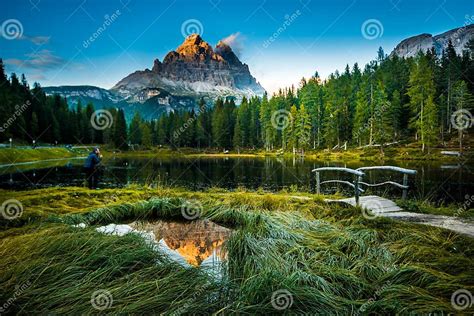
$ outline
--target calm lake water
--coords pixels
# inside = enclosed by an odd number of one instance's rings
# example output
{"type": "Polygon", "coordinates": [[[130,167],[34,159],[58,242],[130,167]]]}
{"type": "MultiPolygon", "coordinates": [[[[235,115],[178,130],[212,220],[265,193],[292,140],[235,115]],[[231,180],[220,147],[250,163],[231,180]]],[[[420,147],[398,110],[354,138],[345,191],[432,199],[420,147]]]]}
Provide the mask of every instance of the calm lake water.
{"type": "MultiPolygon", "coordinates": [[[[374,164],[365,162],[343,163],[298,159],[262,158],[228,158],[158,158],[154,159],[146,158],[113,158],[104,160],[104,165],[102,173],[100,187],[119,187],[131,184],[157,183],[165,185],[184,187],[194,190],[200,190],[212,187],[221,187],[229,189],[244,187],[251,189],[262,188],[269,191],[276,191],[297,186],[298,190],[315,192],[315,177],[311,170],[323,166],[341,166],[356,168],[374,164]]],[[[429,162],[389,162],[388,164],[418,170],[417,176],[410,176],[410,187],[409,196],[421,199],[429,199],[434,202],[464,202],[467,195],[474,194],[474,164],[445,164],[429,162]]],[[[84,181],[81,160],[55,162],[55,166],[40,164],[0,168],[0,187],[7,189],[29,189],[37,187],[62,186],[82,186],[84,181]]],[[[363,180],[374,183],[389,180],[401,182],[401,174],[386,172],[370,172],[363,180]]],[[[364,194],[373,193],[396,197],[402,195],[399,189],[380,188],[364,194]]],[[[327,180],[331,178],[348,179],[348,175],[331,173],[322,173],[322,180],[327,180]]],[[[322,192],[335,192],[336,188],[326,185],[322,192]]],[[[347,194],[351,194],[348,188],[341,184],[339,191],[346,189],[347,194]]]]}

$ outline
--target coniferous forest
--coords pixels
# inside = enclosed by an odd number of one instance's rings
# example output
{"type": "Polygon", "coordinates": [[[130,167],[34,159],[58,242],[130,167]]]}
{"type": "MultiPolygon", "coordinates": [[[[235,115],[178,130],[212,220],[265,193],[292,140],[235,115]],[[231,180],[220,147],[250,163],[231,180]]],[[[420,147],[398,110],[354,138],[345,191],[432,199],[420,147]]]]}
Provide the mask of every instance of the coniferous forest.
{"type": "Polygon", "coordinates": [[[123,110],[111,108],[107,110],[113,115],[113,124],[108,129],[98,130],[93,128],[90,121],[95,109],[93,104],[78,104],[74,109],[60,96],[46,96],[37,82],[31,88],[23,74],[20,79],[13,73],[8,79],[1,62],[0,87],[0,116],[5,119],[4,132],[0,134],[1,142],[12,138],[28,143],[32,142],[68,144],[110,144],[119,149],[126,149],[131,144],[147,147],[157,146],[233,149],[255,149],[295,151],[353,146],[385,145],[402,141],[417,142],[424,152],[454,139],[461,149],[467,129],[459,127],[472,125],[472,119],[468,110],[474,106],[474,41],[470,41],[461,55],[456,54],[453,45],[449,44],[440,57],[432,50],[407,59],[386,55],[381,47],[376,58],[363,68],[356,63],[351,68],[348,64],[343,72],[336,71],[325,80],[321,79],[317,72],[310,78],[301,80],[299,86],[282,89],[271,97],[243,99],[238,106],[232,99],[219,99],[210,105],[201,99],[196,111],[171,112],[151,121],[144,121],[138,112],[127,125],[123,110]],[[22,111],[21,115],[15,115],[15,111],[22,111]]]}
{"type": "Polygon", "coordinates": [[[474,315],[474,1],[354,1],[245,1],[175,0],[147,1],[5,1],[5,16],[0,25],[0,315],[163,315],[474,315]]]}

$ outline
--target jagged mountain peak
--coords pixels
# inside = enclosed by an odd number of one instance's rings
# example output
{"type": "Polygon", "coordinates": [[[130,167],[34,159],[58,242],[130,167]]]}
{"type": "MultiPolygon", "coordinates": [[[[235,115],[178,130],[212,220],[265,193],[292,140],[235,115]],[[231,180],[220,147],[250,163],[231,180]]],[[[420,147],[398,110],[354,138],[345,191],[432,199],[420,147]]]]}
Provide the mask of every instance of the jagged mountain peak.
{"type": "Polygon", "coordinates": [[[228,44],[223,41],[219,41],[215,48],[201,38],[200,34],[190,34],[177,48],[166,55],[162,62],[158,59],[154,60],[152,70],[137,71],[119,81],[112,89],[123,95],[135,100],[137,95],[143,96],[143,91],[150,89],[164,89],[174,95],[197,97],[208,97],[212,99],[219,97],[233,96],[239,99],[244,96],[250,97],[256,95],[263,95],[265,91],[251,74],[247,65],[241,62],[228,44]]]}
{"type": "MultiPolygon", "coordinates": [[[[190,34],[184,41],[175,51],[168,53],[167,57],[172,55],[171,61],[178,57],[186,59],[195,60],[202,60],[202,61],[211,59],[215,60],[222,61],[221,57],[214,53],[212,46],[205,41],[197,34],[190,34]]],[[[164,60],[167,60],[166,56],[164,60]]]]}
{"type": "MultiPolygon", "coordinates": [[[[242,64],[229,45],[224,41],[219,41],[214,49],[208,42],[204,41],[199,34],[190,34],[177,49],[169,52],[164,58],[163,63],[172,63],[178,61],[197,61],[204,62],[212,60],[219,62],[226,62],[230,65],[238,65],[242,64]]],[[[153,68],[155,72],[159,71],[161,69],[162,63],[157,59],[155,59],[153,68]]]]}

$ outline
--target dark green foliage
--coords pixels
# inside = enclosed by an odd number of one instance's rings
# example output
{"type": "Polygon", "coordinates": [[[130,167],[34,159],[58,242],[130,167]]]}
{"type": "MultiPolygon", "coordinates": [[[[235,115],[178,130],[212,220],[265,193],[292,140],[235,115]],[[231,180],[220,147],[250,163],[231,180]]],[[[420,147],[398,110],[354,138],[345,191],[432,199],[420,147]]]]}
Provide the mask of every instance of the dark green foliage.
{"type": "Polygon", "coordinates": [[[469,110],[472,102],[474,65],[473,44],[471,40],[461,56],[457,55],[451,42],[439,59],[434,51],[422,52],[416,57],[406,59],[395,56],[386,56],[383,49],[379,49],[377,59],[367,64],[362,72],[357,63],[351,68],[347,65],[343,73],[337,71],[322,82],[317,72],[309,79],[302,79],[298,90],[293,87],[280,90],[272,96],[244,98],[237,107],[233,99],[219,99],[209,105],[201,98],[194,110],[168,112],[153,122],[145,122],[137,112],[130,123],[128,136],[122,114],[116,110],[110,110],[116,119],[111,130],[94,130],[89,121],[94,109],[92,104],[87,104],[85,110],[79,102],[76,110],[69,110],[66,101],[58,96],[46,97],[37,83],[30,89],[23,75],[20,81],[14,73],[8,81],[0,61],[0,114],[8,119],[14,111],[14,106],[30,99],[31,105],[5,132],[0,134],[0,142],[12,137],[30,142],[38,137],[42,142],[79,143],[110,143],[124,150],[128,143],[145,147],[156,145],[167,145],[174,148],[185,147],[216,147],[220,149],[248,149],[263,148],[267,150],[282,148],[290,151],[327,148],[339,148],[346,146],[382,145],[396,141],[419,142],[423,148],[436,146],[438,142],[458,138],[461,151],[463,134],[453,129],[451,116],[462,104],[462,110],[469,110]],[[290,113],[288,128],[276,128],[274,113],[290,113]]]}
{"type": "Polygon", "coordinates": [[[118,115],[110,127],[104,130],[94,128],[91,122],[95,109],[92,103],[87,104],[85,108],[79,101],[75,110],[68,105],[66,100],[58,95],[46,96],[39,84],[35,83],[31,90],[23,74],[20,82],[15,74],[11,75],[9,81],[4,72],[3,64],[0,58],[0,107],[1,127],[6,130],[0,134],[0,142],[8,141],[12,137],[15,143],[22,142],[30,144],[34,141],[38,144],[42,143],[57,144],[88,144],[95,143],[102,144],[108,142],[122,148],[120,139],[124,139],[126,145],[127,133],[125,119],[120,111],[109,109],[110,114],[118,115]]]}

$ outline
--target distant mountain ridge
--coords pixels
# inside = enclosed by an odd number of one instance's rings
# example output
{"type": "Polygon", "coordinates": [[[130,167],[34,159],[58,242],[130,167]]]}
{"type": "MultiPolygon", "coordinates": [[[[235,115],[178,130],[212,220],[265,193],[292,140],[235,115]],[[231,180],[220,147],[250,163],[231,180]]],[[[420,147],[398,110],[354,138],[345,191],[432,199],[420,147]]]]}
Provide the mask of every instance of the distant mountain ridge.
{"type": "Polygon", "coordinates": [[[426,52],[434,47],[438,56],[441,56],[442,52],[447,46],[450,39],[455,49],[457,54],[461,54],[466,45],[474,36],[474,23],[463,27],[456,28],[435,36],[425,33],[405,39],[398,44],[392,52],[391,55],[395,55],[406,58],[415,56],[420,51],[426,52]]]}

